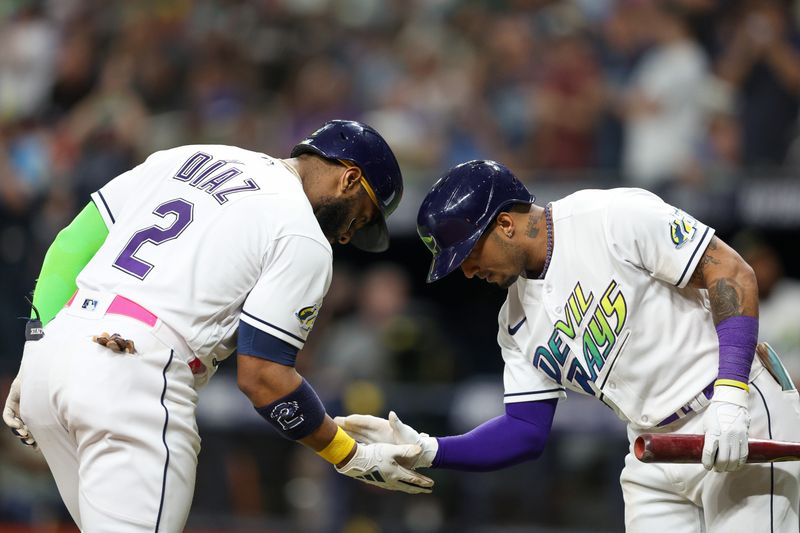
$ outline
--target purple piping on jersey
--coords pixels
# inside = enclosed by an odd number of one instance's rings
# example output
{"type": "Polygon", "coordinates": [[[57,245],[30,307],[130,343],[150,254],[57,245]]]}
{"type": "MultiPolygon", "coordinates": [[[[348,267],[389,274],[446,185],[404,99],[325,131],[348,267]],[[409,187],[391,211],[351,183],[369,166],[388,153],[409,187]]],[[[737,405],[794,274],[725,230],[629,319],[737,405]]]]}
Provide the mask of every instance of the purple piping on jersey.
{"type": "Polygon", "coordinates": [[[432,467],[471,471],[489,471],[496,470],[537,458],[541,455],[550,431],[557,401],[555,398],[540,401],[506,404],[506,415],[492,419],[463,435],[437,438],[439,445],[437,454],[433,461],[432,467]]]}
{"type": "Polygon", "coordinates": [[[730,379],[744,383],[748,383],[758,336],[758,318],[746,316],[734,316],[724,320],[717,325],[716,329],[719,340],[719,370],[718,379],[730,379]]]}
{"type": "Polygon", "coordinates": [[[165,403],[165,399],[167,388],[167,372],[170,366],[174,356],[174,351],[171,349],[169,358],[162,372],[163,380],[163,387],[160,401],[165,413],[165,420],[162,432],[162,440],[166,454],[162,482],[159,506],[155,527],[155,532],[158,532],[164,504],[165,495],[168,470],[169,470],[170,452],[166,437],[169,420],[169,412],[165,403]]]}
{"type": "Polygon", "coordinates": [[[694,259],[697,254],[701,249],[706,250],[702,243],[706,242],[706,237],[711,229],[707,226],[695,249],[689,259],[681,275],[678,280],[675,284],[675,286],[679,287],[683,281],[689,270],[689,268],[693,263],[694,259]]]}
{"type": "Polygon", "coordinates": [[[292,338],[304,344],[305,340],[275,325],[261,319],[247,312],[243,311],[242,310],[242,314],[245,315],[258,322],[268,326],[287,335],[292,338]]]}
{"type": "Polygon", "coordinates": [[[115,225],[115,219],[105,199],[100,190],[99,190],[97,191],[96,191],[98,196],[101,200],[110,219],[113,225],[114,223],[115,225]]]}
{"type": "MultiPolygon", "coordinates": [[[[770,532],[774,532],[774,496],[775,492],[774,463],[770,463],[770,532]]],[[[768,435],[769,439],[773,439],[773,434],[771,428],[771,414],[767,403],[763,393],[755,382],[751,383],[759,395],[764,406],[767,417],[767,421],[768,435]]]]}

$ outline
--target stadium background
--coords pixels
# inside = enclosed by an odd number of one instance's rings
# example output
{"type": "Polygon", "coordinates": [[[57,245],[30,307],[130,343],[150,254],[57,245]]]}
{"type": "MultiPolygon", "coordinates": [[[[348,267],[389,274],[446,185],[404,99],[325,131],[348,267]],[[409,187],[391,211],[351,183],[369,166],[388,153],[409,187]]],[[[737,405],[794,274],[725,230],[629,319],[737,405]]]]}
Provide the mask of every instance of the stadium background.
{"type": "MultiPolygon", "coordinates": [[[[503,292],[457,274],[429,287],[423,282],[430,256],[413,231],[416,210],[429,185],[450,165],[472,158],[494,158],[510,166],[544,202],[586,187],[638,186],[648,188],[718,229],[757,269],[762,292],[761,336],[779,347],[797,379],[800,375],[800,129],[797,124],[800,87],[799,3],[767,0],[505,0],[228,0],[98,1],[82,0],[4,0],[0,5],[0,394],[4,399],[20,358],[26,302],[48,243],[103,183],[159,149],[187,143],[226,143],[286,157],[293,143],[329,118],[354,118],[374,125],[394,147],[404,173],[407,195],[390,224],[394,242],[388,253],[376,257],[350,249],[336,250],[335,280],[299,365],[334,413],[397,411],[404,420],[433,434],[462,432],[502,411],[502,364],[495,343],[497,313],[503,292]]],[[[559,406],[554,432],[541,460],[487,475],[433,471],[437,484],[434,495],[419,497],[378,491],[340,476],[310,452],[271,434],[235,387],[235,360],[228,360],[201,397],[198,415],[203,444],[189,530],[258,532],[621,531],[623,522],[618,478],[626,448],[623,425],[599,403],[573,395],[559,406]]],[[[0,531],[73,531],[42,458],[19,445],[7,431],[0,431],[0,531]]]]}

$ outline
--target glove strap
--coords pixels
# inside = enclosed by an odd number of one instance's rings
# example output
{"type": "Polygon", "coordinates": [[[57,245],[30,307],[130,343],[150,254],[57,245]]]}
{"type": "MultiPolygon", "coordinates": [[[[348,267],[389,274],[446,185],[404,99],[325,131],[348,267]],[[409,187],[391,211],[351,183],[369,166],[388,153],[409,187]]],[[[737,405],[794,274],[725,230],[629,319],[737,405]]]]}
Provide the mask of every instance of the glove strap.
{"type": "Polygon", "coordinates": [[[744,408],[748,408],[748,393],[745,389],[738,387],[723,385],[721,386],[715,386],[714,390],[714,394],[711,400],[713,402],[725,402],[734,404],[744,408]]]}
{"type": "Polygon", "coordinates": [[[735,387],[743,390],[749,392],[749,385],[740,381],[736,380],[728,379],[717,379],[714,383],[714,387],[721,386],[726,386],[735,387]]]}
{"type": "Polygon", "coordinates": [[[342,428],[337,426],[337,431],[334,437],[326,447],[317,452],[321,457],[332,464],[336,465],[342,462],[352,450],[357,442],[345,432],[342,428]]]}

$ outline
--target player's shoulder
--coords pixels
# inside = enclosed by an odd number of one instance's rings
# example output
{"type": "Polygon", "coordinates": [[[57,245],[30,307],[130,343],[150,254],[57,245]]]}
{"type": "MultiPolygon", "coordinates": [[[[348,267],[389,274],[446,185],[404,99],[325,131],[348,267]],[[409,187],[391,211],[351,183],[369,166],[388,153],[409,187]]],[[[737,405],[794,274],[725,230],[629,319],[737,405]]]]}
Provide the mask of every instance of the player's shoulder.
{"type": "Polygon", "coordinates": [[[554,220],[559,220],[573,216],[594,213],[605,213],[611,208],[629,205],[635,205],[639,202],[661,201],[659,197],[652,193],[643,189],[635,188],[614,188],[612,189],[584,189],[573,193],[559,200],[552,202],[554,220]]]}
{"type": "Polygon", "coordinates": [[[253,167],[258,168],[269,165],[273,158],[263,153],[231,145],[215,144],[190,144],[167,148],[154,152],[147,158],[146,162],[160,162],[172,164],[177,163],[185,163],[199,168],[218,162],[223,162],[231,166],[244,167],[253,167]]]}
{"type": "Polygon", "coordinates": [[[225,203],[226,213],[250,228],[262,228],[274,239],[289,237],[306,238],[317,243],[327,256],[332,254],[331,245],[322,232],[310,202],[303,188],[300,176],[282,160],[263,153],[226,145],[186,145],[174,149],[172,160],[189,161],[199,157],[207,167],[215,162],[225,162],[224,168],[232,167],[242,171],[242,179],[253,181],[254,185],[246,194],[229,196],[231,201],[225,203]]]}
{"type": "Polygon", "coordinates": [[[297,189],[289,188],[241,198],[236,205],[229,206],[229,210],[241,221],[249,227],[260,227],[274,239],[294,238],[301,239],[306,239],[316,242],[328,255],[332,255],[331,245],[323,233],[315,216],[312,206],[298,183],[297,189]]]}

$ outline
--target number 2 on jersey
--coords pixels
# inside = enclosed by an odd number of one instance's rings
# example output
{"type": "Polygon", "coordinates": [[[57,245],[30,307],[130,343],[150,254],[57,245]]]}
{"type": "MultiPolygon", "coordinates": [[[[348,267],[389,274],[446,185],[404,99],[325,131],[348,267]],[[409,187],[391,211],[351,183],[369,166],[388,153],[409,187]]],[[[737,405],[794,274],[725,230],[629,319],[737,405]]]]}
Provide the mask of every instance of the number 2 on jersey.
{"type": "Polygon", "coordinates": [[[158,245],[177,238],[193,220],[193,204],[183,199],[178,198],[164,203],[158,206],[152,213],[164,218],[169,214],[177,215],[172,224],[167,227],[162,227],[155,225],[136,231],[112,265],[117,268],[140,279],[144,279],[152,269],[154,265],[139,258],[135,255],[144,244],[149,243],[158,245]]]}

